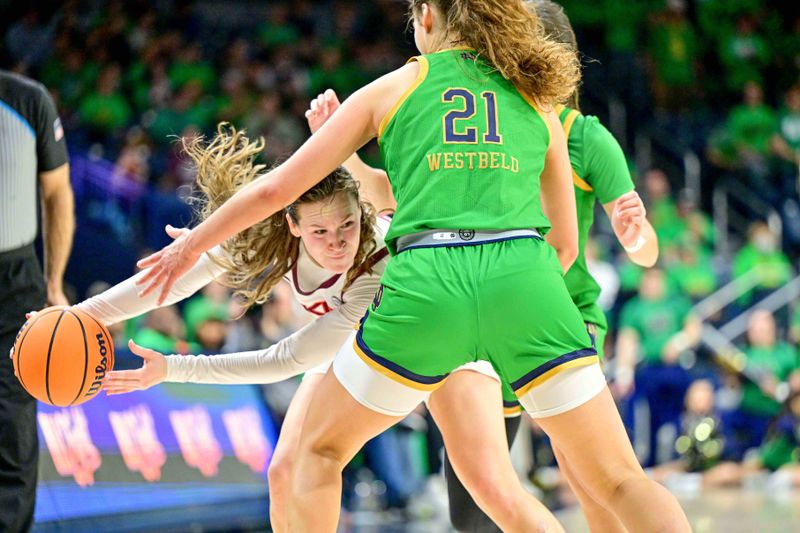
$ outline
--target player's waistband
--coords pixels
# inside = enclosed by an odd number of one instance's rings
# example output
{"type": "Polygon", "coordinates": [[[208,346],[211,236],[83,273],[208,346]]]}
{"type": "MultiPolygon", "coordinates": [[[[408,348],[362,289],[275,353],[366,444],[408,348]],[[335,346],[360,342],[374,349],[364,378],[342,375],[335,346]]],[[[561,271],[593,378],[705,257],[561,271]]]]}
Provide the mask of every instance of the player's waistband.
{"type": "Polygon", "coordinates": [[[464,230],[435,229],[401,236],[397,238],[396,245],[397,253],[410,249],[418,248],[445,247],[485,244],[523,238],[531,238],[542,239],[542,235],[535,229],[496,230],[464,230]]]}
{"type": "Polygon", "coordinates": [[[0,263],[11,261],[21,258],[31,257],[35,256],[35,251],[33,243],[30,243],[14,249],[0,251],[0,263]]]}

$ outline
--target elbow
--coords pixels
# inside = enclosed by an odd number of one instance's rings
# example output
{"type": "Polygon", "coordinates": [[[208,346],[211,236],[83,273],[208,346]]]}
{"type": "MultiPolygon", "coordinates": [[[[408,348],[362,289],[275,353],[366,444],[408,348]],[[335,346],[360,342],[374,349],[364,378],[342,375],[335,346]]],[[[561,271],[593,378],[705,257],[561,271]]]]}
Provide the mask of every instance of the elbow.
{"type": "Polygon", "coordinates": [[[262,206],[265,211],[276,212],[291,204],[296,199],[291,197],[290,192],[284,187],[279,187],[276,180],[264,175],[261,179],[261,183],[257,184],[256,196],[258,205],[262,206]]]}

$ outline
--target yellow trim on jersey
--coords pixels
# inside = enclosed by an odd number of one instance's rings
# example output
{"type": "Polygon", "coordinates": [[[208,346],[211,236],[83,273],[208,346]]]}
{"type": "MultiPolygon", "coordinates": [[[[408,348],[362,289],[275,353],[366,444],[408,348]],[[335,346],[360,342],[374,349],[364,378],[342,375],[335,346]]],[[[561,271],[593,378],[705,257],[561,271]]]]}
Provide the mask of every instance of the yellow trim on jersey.
{"type": "Polygon", "coordinates": [[[565,137],[568,140],[570,132],[573,124],[579,113],[577,110],[571,110],[567,115],[564,121],[563,126],[565,137]]]}
{"type": "Polygon", "coordinates": [[[356,354],[369,366],[374,370],[394,381],[414,389],[425,391],[432,391],[440,387],[444,382],[444,380],[438,383],[429,385],[416,382],[408,379],[400,375],[377,363],[365,354],[354,339],[353,348],[356,354]]]}
{"type": "Polygon", "coordinates": [[[523,91],[518,88],[517,91],[522,97],[537,113],[540,117],[544,124],[548,132],[548,140],[547,144],[549,149],[549,147],[552,137],[552,132],[549,124],[541,110],[532,98],[527,94],[523,91]]]}
{"type": "Polygon", "coordinates": [[[378,131],[378,142],[386,127],[402,105],[418,86],[422,83],[428,74],[429,66],[428,60],[423,56],[417,56],[410,58],[408,62],[415,61],[419,62],[419,71],[413,84],[402,94],[383,118],[380,123],[378,131]]]}
{"type": "Polygon", "coordinates": [[[509,418],[514,417],[521,415],[523,410],[521,404],[513,407],[504,407],[503,409],[505,418],[509,418]]]}
{"type": "Polygon", "coordinates": [[[588,356],[566,362],[547,371],[519,389],[515,391],[517,397],[521,397],[531,390],[533,387],[537,386],[550,379],[556,375],[566,370],[588,366],[592,364],[599,363],[599,356],[588,356]]]}
{"type": "Polygon", "coordinates": [[[574,185],[580,189],[586,192],[592,192],[593,188],[584,180],[577,175],[573,168],[572,172],[574,185]]]}
{"type": "MultiPolygon", "coordinates": [[[[565,137],[568,141],[572,125],[577,117],[580,113],[576,110],[571,110],[566,117],[564,121],[563,126],[565,137]]],[[[586,192],[592,192],[593,190],[590,184],[580,177],[573,168],[572,170],[573,182],[576,187],[586,192]]],[[[559,106],[562,112],[565,106],[559,106]]]]}

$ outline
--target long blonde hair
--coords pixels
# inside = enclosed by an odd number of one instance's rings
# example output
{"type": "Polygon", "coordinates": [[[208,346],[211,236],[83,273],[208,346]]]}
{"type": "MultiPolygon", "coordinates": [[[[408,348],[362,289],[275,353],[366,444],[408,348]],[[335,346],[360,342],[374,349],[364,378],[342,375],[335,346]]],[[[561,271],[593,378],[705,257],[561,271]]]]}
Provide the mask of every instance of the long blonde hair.
{"type": "Polygon", "coordinates": [[[539,104],[548,107],[567,101],[580,79],[580,64],[576,52],[564,44],[548,38],[538,22],[535,11],[527,8],[522,0],[410,0],[411,16],[418,15],[422,4],[427,3],[436,6],[445,17],[446,33],[458,34],[460,41],[455,43],[469,45],[505,78],[531,97],[539,104]]]}
{"type": "MultiPolygon", "coordinates": [[[[360,243],[352,267],[348,270],[345,287],[349,286],[358,275],[372,270],[366,260],[376,248],[374,227],[375,215],[372,206],[359,200],[357,183],[344,168],[339,167],[285,209],[241,232],[223,243],[225,254],[212,256],[213,260],[228,272],[226,285],[234,289],[245,307],[264,302],[270,291],[296,263],[299,255],[300,238],[292,235],[285,217],[287,213],[296,224],[298,220],[297,205],[327,200],[342,192],[359,202],[361,213],[360,243]]],[[[198,218],[203,221],[235,193],[262,174],[267,166],[254,162],[265,146],[264,140],[250,141],[243,132],[226,123],[219,123],[216,136],[207,142],[201,137],[182,140],[183,150],[193,161],[197,170],[195,184],[197,191],[193,198],[198,218]]]]}

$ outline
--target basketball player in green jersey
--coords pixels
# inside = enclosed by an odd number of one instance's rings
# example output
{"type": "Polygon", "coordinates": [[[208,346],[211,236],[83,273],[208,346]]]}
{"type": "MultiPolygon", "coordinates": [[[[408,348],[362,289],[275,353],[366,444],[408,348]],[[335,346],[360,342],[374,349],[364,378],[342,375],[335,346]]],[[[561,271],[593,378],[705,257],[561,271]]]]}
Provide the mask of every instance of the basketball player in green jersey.
{"type": "MultiPolygon", "coordinates": [[[[600,201],[609,217],[618,240],[634,263],[647,267],[652,266],[658,257],[657,239],[652,227],[646,219],[643,203],[634,189],[625,157],[618,143],[596,117],[580,115],[577,90],[569,98],[568,107],[558,105],[557,110],[568,144],[578,214],[579,248],[578,257],[564,278],[571,297],[579,309],[600,354],[608,325],[605,316],[597,301],[601,289],[588,270],[584,251],[594,216],[595,201],[600,201]]],[[[457,369],[446,382],[451,394],[446,398],[442,395],[428,404],[432,411],[445,411],[459,408],[472,412],[473,418],[482,421],[498,415],[491,410],[491,396],[487,389],[496,389],[496,379],[476,365],[457,369]]],[[[449,463],[453,454],[464,455],[463,449],[447,453],[446,468],[451,522],[458,531],[497,531],[496,527],[475,503],[454,473],[449,463]]],[[[344,163],[360,183],[363,196],[379,209],[392,210],[396,204],[385,172],[365,165],[355,154],[344,163]]],[[[611,513],[591,499],[577,482],[568,465],[556,450],[563,471],[579,498],[592,531],[626,531],[618,519],[611,513]]],[[[537,15],[547,34],[576,50],[577,46],[572,28],[561,6],[548,0],[528,1],[529,6],[535,6],[537,15]]],[[[313,100],[306,115],[313,132],[338,108],[339,103],[334,91],[328,90],[313,100]]],[[[497,484],[497,472],[489,473],[482,462],[459,459],[461,475],[471,487],[497,484]]],[[[521,410],[514,394],[508,387],[503,387],[506,433],[509,445],[513,442],[519,427],[521,410]]],[[[498,437],[487,434],[497,424],[483,423],[482,439],[496,441],[498,437]]]]}
{"type": "MultiPolygon", "coordinates": [[[[231,198],[207,220],[139,264],[150,269],[141,280],[144,294],[160,288],[162,294],[209,249],[281,208],[377,135],[398,205],[386,242],[394,255],[382,278],[382,286],[351,344],[344,345],[312,398],[296,456],[289,527],[296,531],[335,531],[341,494],[341,469],[367,440],[402,418],[444,382],[449,372],[467,362],[487,358],[573,466],[585,489],[633,531],[690,531],[688,523],[674,496],[647,478],[635,458],[582,321],[564,285],[561,269],[571,264],[577,250],[577,224],[564,133],[552,106],[573,91],[577,76],[576,56],[542,36],[535,19],[520,0],[441,0],[429,3],[413,0],[412,7],[416,45],[424,55],[356,92],[289,160],[231,198]],[[602,459],[588,450],[603,449],[602,459]],[[540,236],[548,232],[549,246],[540,236]]],[[[511,505],[484,509],[504,531],[561,531],[560,526],[542,506],[532,509],[511,505]]]]}
{"type": "MultiPolygon", "coordinates": [[[[600,293],[600,287],[588,270],[585,255],[585,248],[594,219],[595,202],[600,202],[609,218],[618,241],[625,250],[630,260],[643,267],[654,266],[658,256],[658,243],[654,230],[645,217],[645,208],[633,185],[625,157],[618,143],[596,117],[582,115],[579,110],[578,90],[570,96],[567,106],[556,106],[567,141],[577,206],[579,241],[578,258],[565,275],[565,282],[573,301],[577,306],[601,358],[607,329],[607,320],[597,301],[600,293]]],[[[451,521],[459,531],[499,531],[470,497],[446,460],[446,471],[451,521]]],[[[592,498],[579,481],[571,465],[554,444],[554,451],[563,474],[578,498],[592,532],[614,533],[627,531],[621,521],[605,507],[592,498]]],[[[528,7],[534,9],[547,35],[577,51],[575,35],[562,6],[549,0],[527,0],[528,7]]],[[[506,418],[506,429],[509,445],[513,442],[519,427],[519,404],[510,388],[504,384],[503,396],[506,418]]]]}

